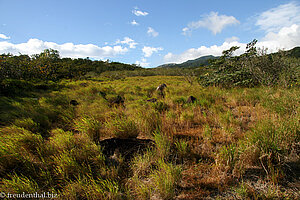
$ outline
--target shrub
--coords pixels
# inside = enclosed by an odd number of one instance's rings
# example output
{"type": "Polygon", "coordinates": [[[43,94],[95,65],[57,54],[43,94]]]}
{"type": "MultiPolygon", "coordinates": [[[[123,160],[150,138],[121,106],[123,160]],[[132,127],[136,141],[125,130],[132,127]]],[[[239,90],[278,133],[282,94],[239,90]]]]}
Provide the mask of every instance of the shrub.
{"type": "Polygon", "coordinates": [[[267,49],[257,49],[255,46],[258,40],[254,40],[248,44],[247,43],[246,52],[240,56],[233,57],[233,52],[240,48],[236,46],[231,47],[229,50],[223,51],[223,55],[211,64],[209,71],[205,74],[200,76],[199,83],[205,86],[214,85],[225,87],[241,86],[242,87],[253,87],[258,85],[273,86],[279,85],[285,87],[289,87],[294,84],[299,80],[299,62],[291,61],[282,51],[274,54],[267,54],[267,49]]]}
{"type": "Polygon", "coordinates": [[[260,49],[256,50],[254,46],[253,48],[252,46],[254,55],[249,57],[246,53],[246,58],[243,62],[244,68],[248,69],[255,78],[259,84],[269,86],[273,86],[278,85],[282,86],[286,88],[292,84],[296,82],[299,77],[299,65],[297,66],[297,62],[291,63],[290,61],[283,51],[279,51],[278,53],[274,54],[267,54],[267,49],[260,49]]]}

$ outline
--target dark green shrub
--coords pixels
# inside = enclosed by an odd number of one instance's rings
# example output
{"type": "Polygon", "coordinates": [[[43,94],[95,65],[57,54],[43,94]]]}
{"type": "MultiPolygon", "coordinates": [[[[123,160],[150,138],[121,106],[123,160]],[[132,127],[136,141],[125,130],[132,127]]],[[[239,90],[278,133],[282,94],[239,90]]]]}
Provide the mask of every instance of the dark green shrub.
{"type": "Polygon", "coordinates": [[[299,61],[293,60],[287,57],[283,50],[273,54],[267,54],[267,49],[257,49],[255,46],[258,40],[254,40],[247,45],[245,53],[239,56],[233,56],[233,52],[240,48],[236,46],[231,47],[229,50],[223,51],[223,55],[217,60],[213,61],[208,71],[200,76],[199,83],[204,86],[215,85],[215,86],[230,87],[238,86],[243,87],[253,87],[258,85],[271,86],[278,86],[289,87],[299,81],[299,72],[300,66],[299,61]]]}

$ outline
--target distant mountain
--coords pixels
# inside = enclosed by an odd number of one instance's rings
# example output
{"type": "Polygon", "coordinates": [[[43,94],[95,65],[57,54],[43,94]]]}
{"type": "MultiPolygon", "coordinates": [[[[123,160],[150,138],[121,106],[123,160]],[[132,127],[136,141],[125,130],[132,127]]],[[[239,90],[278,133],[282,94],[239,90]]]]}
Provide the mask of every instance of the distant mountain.
{"type": "MultiPolygon", "coordinates": [[[[220,58],[215,56],[209,55],[207,56],[203,56],[193,60],[189,60],[185,62],[178,64],[174,63],[164,64],[157,67],[158,68],[192,68],[209,65],[209,60],[216,59],[220,58]]],[[[300,47],[296,47],[290,50],[286,51],[287,55],[287,56],[292,57],[300,58],[300,47]]]]}
{"type": "Polygon", "coordinates": [[[293,57],[300,58],[300,47],[296,47],[292,49],[287,51],[287,55],[291,57],[293,57]]]}
{"type": "Polygon", "coordinates": [[[189,60],[185,62],[178,64],[173,63],[161,65],[156,68],[191,68],[198,67],[202,66],[209,65],[209,60],[214,59],[215,59],[219,58],[211,55],[207,55],[209,56],[203,56],[193,60],[189,60]]]}
{"type": "Polygon", "coordinates": [[[170,63],[168,64],[164,64],[157,67],[158,68],[171,68],[176,66],[178,64],[174,63],[170,63]]]}

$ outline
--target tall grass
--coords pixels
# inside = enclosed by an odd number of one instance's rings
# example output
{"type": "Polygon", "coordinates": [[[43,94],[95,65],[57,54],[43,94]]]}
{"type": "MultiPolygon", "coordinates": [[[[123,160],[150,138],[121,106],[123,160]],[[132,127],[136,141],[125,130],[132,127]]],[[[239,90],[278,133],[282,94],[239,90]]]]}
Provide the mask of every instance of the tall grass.
{"type": "Polygon", "coordinates": [[[232,192],[242,197],[264,197],[281,198],[279,194],[264,192],[260,195],[256,193],[251,194],[251,186],[256,191],[261,187],[269,188],[278,187],[292,199],[297,199],[297,195],[290,195],[290,190],[280,183],[288,179],[293,182],[291,175],[300,159],[296,156],[300,137],[299,106],[299,87],[286,88],[274,87],[236,88],[226,89],[213,86],[206,88],[196,84],[191,85],[182,77],[173,76],[135,77],[113,80],[99,78],[94,80],[76,81],[65,80],[59,83],[62,87],[56,90],[33,91],[32,96],[0,97],[0,180],[1,191],[53,191],[59,193],[61,199],[169,199],[184,198],[189,199],[218,198],[213,194],[218,194],[240,184],[243,178],[245,184],[232,192]],[[128,145],[116,155],[115,145],[100,147],[101,140],[113,137],[130,141],[146,142],[138,139],[149,139],[154,141],[152,146],[145,150],[140,145],[134,146],[128,145]],[[154,102],[148,102],[148,98],[156,98],[155,89],[161,83],[167,83],[166,97],[154,102]],[[119,95],[125,98],[124,104],[112,106],[108,100],[119,95]],[[187,104],[186,99],[191,95],[197,98],[196,102],[187,104]],[[73,98],[80,104],[76,106],[68,104],[73,98]],[[249,176],[251,172],[258,181],[254,183],[249,176]],[[109,155],[112,150],[115,155],[109,155]]]}
{"type": "Polygon", "coordinates": [[[168,136],[161,132],[157,131],[154,135],[154,139],[156,146],[156,154],[159,158],[163,159],[167,159],[171,152],[171,145],[170,138],[168,136]]]}
{"type": "Polygon", "coordinates": [[[157,164],[158,170],[155,170],[150,176],[153,182],[154,189],[154,193],[156,193],[157,192],[162,199],[171,199],[175,197],[176,193],[176,186],[181,176],[181,169],[179,166],[175,166],[169,163],[167,163],[163,160],[159,160],[157,164]]]}
{"type": "Polygon", "coordinates": [[[133,173],[133,177],[129,179],[128,185],[131,189],[133,197],[140,199],[149,199],[153,198],[170,199],[174,198],[177,193],[176,188],[181,176],[181,167],[165,161],[164,159],[158,157],[157,151],[153,150],[154,151],[148,150],[145,154],[137,156],[133,161],[131,167],[133,173]]]}
{"type": "Polygon", "coordinates": [[[96,143],[97,143],[100,141],[101,135],[101,129],[103,129],[103,125],[98,121],[96,119],[92,117],[81,117],[83,118],[75,119],[75,129],[82,133],[88,134],[90,138],[96,143]]]}
{"type": "Polygon", "coordinates": [[[135,138],[138,136],[139,132],[137,125],[134,120],[131,119],[125,115],[121,113],[111,117],[113,118],[106,122],[106,125],[109,130],[111,133],[111,135],[120,138],[135,138]]]}
{"type": "Polygon", "coordinates": [[[28,194],[34,194],[34,193],[39,191],[39,188],[37,183],[29,178],[25,176],[19,176],[16,174],[12,175],[11,175],[6,179],[2,179],[0,183],[0,188],[1,192],[13,194],[21,194],[24,192],[28,194]]]}

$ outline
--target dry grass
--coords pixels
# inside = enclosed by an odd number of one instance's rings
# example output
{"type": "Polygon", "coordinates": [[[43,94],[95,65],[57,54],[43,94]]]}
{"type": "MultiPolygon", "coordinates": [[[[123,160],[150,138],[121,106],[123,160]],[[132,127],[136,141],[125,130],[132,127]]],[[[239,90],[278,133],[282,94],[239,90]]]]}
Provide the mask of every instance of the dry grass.
{"type": "Polygon", "coordinates": [[[61,90],[36,95],[37,101],[26,97],[22,99],[9,99],[0,97],[1,102],[7,110],[8,121],[4,121],[1,130],[0,160],[1,190],[6,191],[19,191],[18,183],[23,181],[27,191],[57,191],[64,199],[76,199],[80,198],[91,199],[130,199],[134,198],[143,199],[155,198],[162,199],[247,198],[299,198],[299,155],[300,123],[299,119],[300,107],[300,88],[283,89],[279,88],[243,88],[223,89],[216,87],[204,88],[196,84],[191,85],[182,77],[155,76],[157,77],[134,77],[111,81],[63,81],[61,90]],[[132,140],[133,138],[154,140],[154,145],[146,151],[137,150],[135,156],[122,155],[116,150],[104,152],[99,143],[104,139],[114,137],[132,140]],[[167,83],[165,99],[159,96],[154,89],[161,83],[167,83]],[[112,105],[110,101],[118,96],[124,97],[124,103],[112,105]],[[196,102],[187,104],[187,98],[192,95],[197,98],[196,102]],[[78,106],[68,105],[72,99],[79,102],[78,106]],[[151,98],[157,98],[157,102],[147,102],[151,98]]]}

